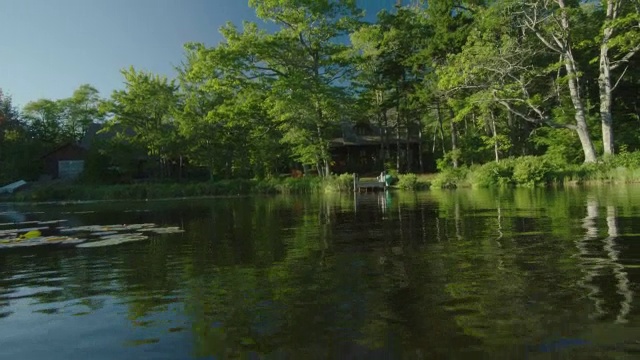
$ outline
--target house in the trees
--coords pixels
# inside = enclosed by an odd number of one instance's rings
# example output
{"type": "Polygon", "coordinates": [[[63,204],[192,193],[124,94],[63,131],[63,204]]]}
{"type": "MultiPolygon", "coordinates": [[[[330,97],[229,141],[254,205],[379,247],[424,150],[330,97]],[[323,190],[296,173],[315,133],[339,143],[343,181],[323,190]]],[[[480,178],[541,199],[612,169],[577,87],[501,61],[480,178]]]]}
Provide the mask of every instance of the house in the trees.
{"type": "Polygon", "coordinates": [[[82,173],[84,169],[87,153],[87,149],[79,145],[72,142],[68,142],[50,151],[42,156],[41,159],[44,164],[44,171],[45,175],[53,179],[59,179],[70,180],[78,178],[82,173]]]}
{"type": "MultiPolygon", "coordinates": [[[[98,160],[95,156],[101,152],[100,148],[107,142],[112,141],[115,137],[115,131],[101,131],[103,128],[103,124],[93,123],[87,129],[81,141],[77,142],[73,141],[67,142],[44,154],[40,159],[42,161],[44,173],[44,178],[63,180],[71,180],[76,179],[81,176],[86,169],[88,165],[95,165],[96,160],[100,161],[99,166],[103,167],[107,172],[111,166],[110,161],[101,161],[107,160],[114,155],[123,155],[119,152],[125,152],[124,157],[129,162],[135,162],[135,167],[142,167],[143,160],[139,160],[129,151],[123,146],[112,146],[109,156],[99,158],[98,160]]],[[[130,133],[125,133],[125,136],[130,136],[130,133]]]]}
{"type": "Polygon", "coordinates": [[[332,173],[343,173],[376,174],[383,170],[388,170],[395,167],[399,160],[401,171],[415,172],[420,170],[420,140],[416,133],[405,129],[386,128],[366,123],[358,123],[354,124],[345,122],[341,126],[341,136],[331,140],[330,147],[333,162],[332,173]]]}
{"type": "Polygon", "coordinates": [[[104,124],[96,123],[92,123],[89,127],[80,143],[85,148],[90,150],[91,160],[93,162],[99,161],[102,169],[98,171],[103,173],[109,177],[111,181],[122,182],[128,182],[135,179],[142,179],[150,177],[151,173],[150,169],[152,163],[145,149],[139,146],[132,144],[128,139],[136,136],[136,132],[132,129],[116,123],[107,129],[104,124]]]}

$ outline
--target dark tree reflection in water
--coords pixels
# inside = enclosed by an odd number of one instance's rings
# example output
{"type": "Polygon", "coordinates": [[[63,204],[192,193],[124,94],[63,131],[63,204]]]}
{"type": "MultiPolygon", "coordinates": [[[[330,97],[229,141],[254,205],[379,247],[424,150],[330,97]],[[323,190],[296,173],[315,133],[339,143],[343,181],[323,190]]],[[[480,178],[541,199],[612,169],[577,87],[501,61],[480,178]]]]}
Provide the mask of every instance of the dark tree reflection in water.
{"type": "Polygon", "coordinates": [[[637,294],[640,285],[640,187],[598,188],[591,189],[490,191],[486,190],[433,191],[420,193],[389,192],[377,194],[239,198],[178,201],[68,205],[3,205],[0,213],[19,213],[32,220],[68,219],[73,225],[152,222],[185,228],[186,233],[154,236],[149,241],[95,249],[28,249],[0,252],[0,358],[38,359],[97,358],[271,358],[536,359],[560,358],[633,359],[640,355],[640,314],[637,294]]]}

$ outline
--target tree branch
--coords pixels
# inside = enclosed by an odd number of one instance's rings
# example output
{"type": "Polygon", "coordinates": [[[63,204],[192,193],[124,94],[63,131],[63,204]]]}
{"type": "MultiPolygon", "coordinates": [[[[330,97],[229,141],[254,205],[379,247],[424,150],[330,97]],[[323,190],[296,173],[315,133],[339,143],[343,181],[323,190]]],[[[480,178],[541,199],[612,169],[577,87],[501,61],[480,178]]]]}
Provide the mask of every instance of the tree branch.
{"type": "MultiPolygon", "coordinates": [[[[539,116],[542,114],[542,117],[538,118],[533,118],[513,108],[506,99],[501,99],[497,97],[494,92],[493,96],[495,101],[500,104],[504,107],[510,112],[516,116],[528,122],[539,124],[545,124],[551,127],[555,128],[559,128],[576,129],[576,126],[568,124],[559,124],[553,121],[543,114],[537,110],[532,108],[539,116]]],[[[526,102],[528,106],[531,107],[531,104],[521,99],[515,99],[518,101],[526,102]]]]}
{"type": "Polygon", "coordinates": [[[614,91],[617,87],[624,76],[627,70],[628,70],[628,66],[626,66],[622,73],[619,77],[615,84],[611,89],[611,91],[614,91]]]}
{"type": "Polygon", "coordinates": [[[613,62],[612,62],[610,66],[611,70],[614,70],[620,66],[621,64],[629,62],[629,61],[636,53],[636,52],[640,51],[640,43],[633,48],[621,59],[617,61],[613,62]]]}

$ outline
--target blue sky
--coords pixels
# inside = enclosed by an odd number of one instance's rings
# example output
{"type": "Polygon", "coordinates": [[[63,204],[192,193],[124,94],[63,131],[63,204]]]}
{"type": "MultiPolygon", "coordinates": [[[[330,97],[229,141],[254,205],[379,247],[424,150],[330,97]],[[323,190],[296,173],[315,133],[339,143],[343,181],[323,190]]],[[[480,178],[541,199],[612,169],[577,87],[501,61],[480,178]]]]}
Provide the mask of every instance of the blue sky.
{"type": "MultiPolygon", "coordinates": [[[[0,0],[0,35],[0,89],[12,96],[15,105],[22,106],[28,102],[40,98],[58,99],[70,96],[75,88],[84,83],[92,84],[106,97],[115,89],[122,88],[122,78],[118,70],[130,66],[170,76],[174,75],[173,67],[181,62],[183,54],[182,44],[192,41],[213,45],[222,40],[218,30],[227,20],[239,24],[244,20],[257,21],[254,10],[248,7],[248,0],[0,0]]],[[[391,9],[396,0],[358,0],[371,19],[381,8],[391,9]]]]}

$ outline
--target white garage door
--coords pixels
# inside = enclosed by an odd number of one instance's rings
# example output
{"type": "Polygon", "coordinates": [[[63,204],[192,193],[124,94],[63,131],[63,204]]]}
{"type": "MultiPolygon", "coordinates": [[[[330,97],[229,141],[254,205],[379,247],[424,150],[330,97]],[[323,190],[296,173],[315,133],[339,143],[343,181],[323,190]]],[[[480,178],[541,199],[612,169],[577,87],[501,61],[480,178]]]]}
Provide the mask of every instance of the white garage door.
{"type": "Polygon", "coordinates": [[[59,178],[64,179],[74,179],[78,177],[82,172],[84,168],[84,160],[70,160],[62,161],[62,160],[58,162],[58,174],[59,178]]]}

